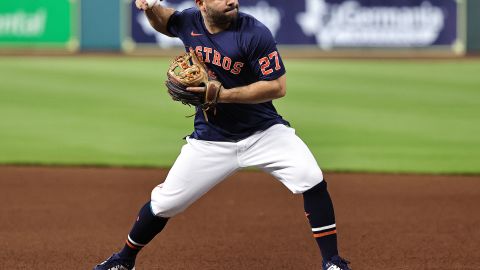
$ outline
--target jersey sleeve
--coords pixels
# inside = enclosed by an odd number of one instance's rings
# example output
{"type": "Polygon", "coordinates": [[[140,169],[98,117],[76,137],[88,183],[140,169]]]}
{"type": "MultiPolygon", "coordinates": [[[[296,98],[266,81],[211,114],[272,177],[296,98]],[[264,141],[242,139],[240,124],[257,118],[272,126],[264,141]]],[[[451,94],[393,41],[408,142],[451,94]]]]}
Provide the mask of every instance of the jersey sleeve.
{"type": "Polygon", "coordinates": [[[187,10],[179,11],[175,11],[170,17],[167,23],[167,30],[172,36],[176,37],[180,37],[182,32],[183,32],[187,24],[188,26],[188,20],[192,18],[189,16],[192,11],[191,9],[185,9],[187,10]]]}
{"type": "Polygon", "coordinates": [[[249,54],[248,59],[250,67],[253,72],[256,76],[258,80],[263,80],[268,81],[277,79],[286,73],[286,72],[283,62],[276,46],[276,41],[268,28],[262,24],[256,25],[247,37],[249,41],[246,47],[247,54],[249,54]]]}

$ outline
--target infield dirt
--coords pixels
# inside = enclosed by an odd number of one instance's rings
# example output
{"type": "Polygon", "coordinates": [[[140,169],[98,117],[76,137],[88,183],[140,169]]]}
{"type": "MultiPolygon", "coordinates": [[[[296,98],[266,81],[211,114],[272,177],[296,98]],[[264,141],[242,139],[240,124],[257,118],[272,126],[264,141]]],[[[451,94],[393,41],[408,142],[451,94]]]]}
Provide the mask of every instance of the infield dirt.
{"type": "MultiPolygon", "coordinates": [[[[164,180],[167,171],[159,169],[36,167],[0,166],[0,237],[2,244],[0,255],[0,269],[90,269],[122,246],[139,208],[149,199],[151,189],[164,180]]],[[[480,269],[480,176],[445,176],[325,173],[335,205],[341,254],[352,261],[353,270],[375,269],[480,269]]],[[[149,269],[188,270],[219,269],[238,270],[321,269],[320,257],[303,212],[302,196],[292,194],[270,175],[260,172],[245,171],[234,174],[184,212],[170,220],[165,230],[152,241],[140,254],[137,263],[137,270],[149,269]]]]}

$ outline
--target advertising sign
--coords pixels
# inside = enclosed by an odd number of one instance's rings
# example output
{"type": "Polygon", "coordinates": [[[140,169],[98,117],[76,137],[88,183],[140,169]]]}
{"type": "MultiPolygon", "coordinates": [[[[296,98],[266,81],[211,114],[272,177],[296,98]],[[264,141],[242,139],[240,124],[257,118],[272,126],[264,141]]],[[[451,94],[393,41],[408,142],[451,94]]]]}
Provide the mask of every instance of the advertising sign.
{"type": "Polygon", "coordinates": [[[316,43],[323,48],[344,47],[425,47],[433,45],[448,45],[453,43],[457,38],[456,27],[456,1],[436,0],[407,0],[385,1],[374,0],[354,1],[344,1],[306,0],[305,11],[296,14],[296,21],[305,36],[315,37],[316,43]]]}
{"type": "MultiPolygon", "coordinates": [[[[375,0],[307,0],[292,1],[282,0],[240,0],[240,11],[253,15],[270,29],[279,44],[288,45],[313,45],[324,49],[366,47],[383,47],[404,48],[415,47],[419,48],[435,46],[452,46],[458,38],[457,27],[457,0],[397,0],[393,1],[375,0]]],[[[131,35],[134,42],[138,44],[156,44],[161,47],[181,46],[180,40],[161,35],[151,28],[144,14],[132,4],[131,9],[131,35]]],[[[161,4],[180,10],[196,5],[193,0],[164,0],[161,4]]]]}
{"type": "Polygon", "coordinates": [[[3,1],[0,5],[0,45],[3,46],[15,47],[19,46],[23,47],[40,46],[66,46],[68,42],[72,39],[74,25],[73,24],[73,7],[74,1],[66,0],[57,0],[53,1],[47,0],[26,0],[22,1],[3,1]]]}

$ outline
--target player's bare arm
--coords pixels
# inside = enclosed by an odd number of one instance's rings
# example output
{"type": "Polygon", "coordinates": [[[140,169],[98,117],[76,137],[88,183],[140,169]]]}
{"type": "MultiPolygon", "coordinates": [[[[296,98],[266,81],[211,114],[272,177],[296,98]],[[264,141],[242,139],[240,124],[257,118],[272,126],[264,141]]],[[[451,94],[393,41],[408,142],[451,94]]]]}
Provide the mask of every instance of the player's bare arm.
{"type": "Polygon", "coordinates": [[[286,94],[286,75],[284,75],[275,80],[269,81],[260,81],[253,83],[249,85],[227,89],[222,90],[219,94],[218,103],[245,103],[252,104],[261,103],[284,97],[286,94]]]}
{"type": "Polygon", "coordinates": [[[172,36],[167,29],[167,24],[170,17],[175,11],[174,9],[165,7],[157,3],[161,0],[136,0],[136,5],[138,9],[144,10],[145,14],[147,17],[152,27],[157,31],[163,34],[168,36],[172,36]]]}
{"type": "MultiPolygon", "coordinates": [[[[256,104],[270,101],[276,99],[284,97],[286,94],[286,75],[282,75],[282,76],[275,80],[267,81],[260,81],[244,86],[227,89],[222,87],[217,100],[218,103],[233,103],[256,104]]],[[[205,92],[205,87],[188,87],[187,90],[193,92],[200,93],[205,92]]]]}

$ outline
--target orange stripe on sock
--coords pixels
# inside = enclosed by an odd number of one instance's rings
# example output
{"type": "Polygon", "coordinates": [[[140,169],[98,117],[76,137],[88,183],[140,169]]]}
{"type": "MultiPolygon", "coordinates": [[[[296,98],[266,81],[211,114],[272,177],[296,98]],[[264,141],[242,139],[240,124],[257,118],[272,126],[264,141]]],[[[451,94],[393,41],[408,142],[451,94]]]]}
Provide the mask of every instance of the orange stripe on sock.
{"type": "Polygon", "coordinates": [[[316,238],[318,238],[334,234],[336,234],[337,231],[335,230],[331,231],[322,233],[314,234],[312,235],[316,238]]]}
{"type": "Polygon", "coordinates": [[[139,250],[140,248],[132,244],[127,240],[126,239],[126,243],[130,248],[139,250]]]}

